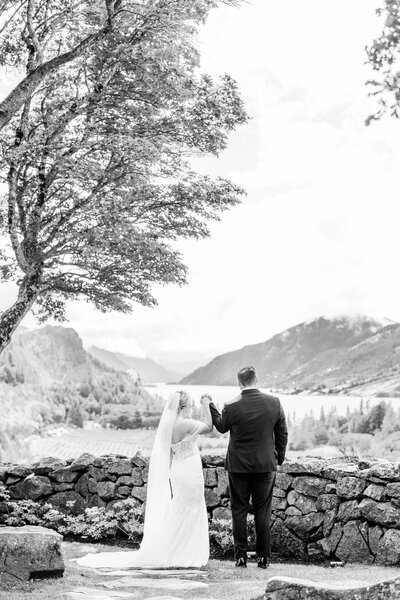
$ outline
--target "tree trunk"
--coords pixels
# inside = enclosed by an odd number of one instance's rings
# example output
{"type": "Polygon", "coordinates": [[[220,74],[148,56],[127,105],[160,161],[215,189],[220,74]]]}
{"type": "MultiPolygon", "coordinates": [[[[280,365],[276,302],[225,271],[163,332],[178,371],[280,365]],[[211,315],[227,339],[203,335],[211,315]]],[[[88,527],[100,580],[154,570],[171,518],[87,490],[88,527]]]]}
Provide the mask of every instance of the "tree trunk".
{"type": "Polygon", "coordinates": [[[26,76],[10,93],[0,104],[0,130],[2,130],[10,121],[15,114],[21,109],[23,105],[32,95],[35,90],[44,80],[48,76],[56,71],[62,66],[74,60],[79,57],[89,48],[103,38],[104,38],[111,28],[109,24],[95,33],[90,35],[79,43],[76,47],[40,65],[26,76]]]}
{"type": "Polygon", "coordinates": [[[25,276],[20,286],[16,302],[8,309],[0,314],[0,355],[9,343],[16,329],[31,308],[37,297],[40,290],[40,274],[34,274],[29,276],[25,276]]]}

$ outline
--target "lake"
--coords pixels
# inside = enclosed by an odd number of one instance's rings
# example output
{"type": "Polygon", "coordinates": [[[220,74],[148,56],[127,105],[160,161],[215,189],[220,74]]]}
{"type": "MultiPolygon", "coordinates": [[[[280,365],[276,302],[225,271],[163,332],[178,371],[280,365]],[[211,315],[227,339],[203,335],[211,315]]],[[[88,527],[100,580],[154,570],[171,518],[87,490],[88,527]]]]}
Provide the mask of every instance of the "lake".
{"type": "MultiPolygon", "coordinates": [[[[314,395],[308,394],[300,395],[293,395],[277,394],[287,415],[295,413],[296,417],[300,419],[311,412],[318,418],[322,407],[323,407],[326,414],[332,407],[336,407],[338,414],[345,415],[348,407],[351,410],[358,408],[360,404],[361,396],[335,395],[314,395]]],[[[150,393],[158,395],[166,399],[170,393],[180,390],[184,390],[188,392],[197,404],[202,394],[207,393],[211,395],[217,405],[220,407],[227,401],[237,396],[240,390],[235,386],[191,385],[159,384],[154,386],[150,386],[146,388],[150,393]]],[[[391,399],[393,407],[400,406],[400,399],[395,398],[391,399]]],[[[369,398],[372,405],[382,399],[374,398],[369,398]]],[[[261,388],[259,390],[270,393],[267,389],[261,388]]],[[[367,399],[367,395],[363,398],[367,399]]]]}

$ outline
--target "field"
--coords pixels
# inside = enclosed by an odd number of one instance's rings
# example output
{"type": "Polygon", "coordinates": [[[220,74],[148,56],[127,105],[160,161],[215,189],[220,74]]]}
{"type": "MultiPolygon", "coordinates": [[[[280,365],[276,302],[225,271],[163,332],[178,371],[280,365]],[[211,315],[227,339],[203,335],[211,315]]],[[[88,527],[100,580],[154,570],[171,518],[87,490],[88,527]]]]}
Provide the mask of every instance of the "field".
{"type": "Polygon", "coordinates": [[[33,438],[30,443],[30,453],[33,460],[38,460],[45,456],[52,456],[60,458],[75,458],[86,452],[97,456],[109,454],[118,454],[132,457],[139,450],[145,455],[150,453],[155,433],[155,430],[138,429],[132,430],[90,429],[70,429],[64,428],[57,431],[50,437],[43,438],[39,437],[33,438]]]}
{"type": "MultiPolygon", "coordinates": [[[[116,454],[128,456],[133,456],[138,450],[145,455],[150,455],[155,434],[155,430],[136,429],[127,431],[110,429],[72,429],[63,427],[53,431],[53,436],[43,438],[36,436],[31,439],[29,444],[31,460],[38,460],[43,457],[50,456],[61,458],[75,458],[86,452],[98,456],[110,454],[116,454]]],[[[228,438],[221,438],[201,436],[198,443],[202,454],[225,454],[228,438]]],[[[321,446],[312,450],[302,451],[287,451],[288,458],[293,458],[308,455],[320,456],[324,458],[330,458],[341,454],[336,447],[329,446],[321,446]]]]}

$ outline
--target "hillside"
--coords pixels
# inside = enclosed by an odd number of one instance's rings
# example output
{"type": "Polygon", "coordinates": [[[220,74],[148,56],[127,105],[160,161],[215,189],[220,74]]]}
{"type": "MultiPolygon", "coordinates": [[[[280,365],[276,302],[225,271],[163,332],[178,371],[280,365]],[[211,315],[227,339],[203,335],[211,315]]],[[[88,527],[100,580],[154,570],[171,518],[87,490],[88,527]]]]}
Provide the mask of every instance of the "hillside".
{"type": "Polygon", "coordinates": [[[129,428],[137,419],[137,415],[150,415],[159,413],[162,407],[161,401],[149,394],[132,374],[115,370],[103,364],[84,350],[81,338],[73,328],[47,326],[34,330],[20,329],[0,357],[0,459],[17,459],[26,455],[28,437],[34,434],[42,435],[55,424],[82,427],[84,421],[93,421],[100,425],[113,426],[117,423],[129,428]]]}
{"type": "Polygon", "coordinates": [[[400,390],[400,373],[398,369],[400,345],[400,325],[386,319],[379,320],[365,316],[358,316],[319,317],[292,327],[259,344],[246,346],[238,350],[221,355],[183,379],[181,384],[200,384],[231,385],[236,383],[236,373],[243,365],[252,364],[257,369],[261,385],[275,389],[291,391],[312,390],[339,392],[359,389],[366,393],[383,391],[391,392],[400,390]]]}
{"type": "Polygon", "coordinates": [[[133,370],[137,372],[143,384],[150,383],[164,383],[175,382],[182,378],[182,373],[178,373],[167,369],[150,358],[135,357],[116,352],[113,352],[93,346],[86,351],[91,355],[109,367],[121,371],[128,371],[133,370]]]}

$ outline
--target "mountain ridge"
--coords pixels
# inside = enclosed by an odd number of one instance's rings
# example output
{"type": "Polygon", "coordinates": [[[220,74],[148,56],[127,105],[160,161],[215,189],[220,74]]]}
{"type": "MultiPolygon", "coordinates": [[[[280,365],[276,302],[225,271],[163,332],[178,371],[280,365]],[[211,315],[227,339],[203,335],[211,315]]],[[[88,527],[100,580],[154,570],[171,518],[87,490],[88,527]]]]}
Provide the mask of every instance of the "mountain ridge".
{"type": "Polygon", "coordinates": [[[127,371],[134,369],[138,374],[142,383],[163,383],[177,381],[182,377],[182,373],[177,372],[166,368],[149,357],[145,358],[130,356],[120,352],[114,352],[93,346],[86,349],[90,355],[96,358],[103,363],[119,371],[127,371]]]}
{"type": "Polygon", "coordinates": [[[236,373],[243,365],[252,364],[258,370],[260,385],[289,393],[304,391],[329,391],[333,393],[344,392],[358,388],[367,391],[369,382],[371,388],[381,384],[385,391],[395,390],[400,384],[400,373],[397,369],[398,357],[396,353],[397,343],[400,349],[400,324],[388,319],[379,319],[362,315],[342,315],[331,317],[321,316],[293,326],[276,334],[263,342],[247,345],[241,348],[220,355],[182,379],[180,383],[187,384],[231,385],[236,383],[236,373]]]}

